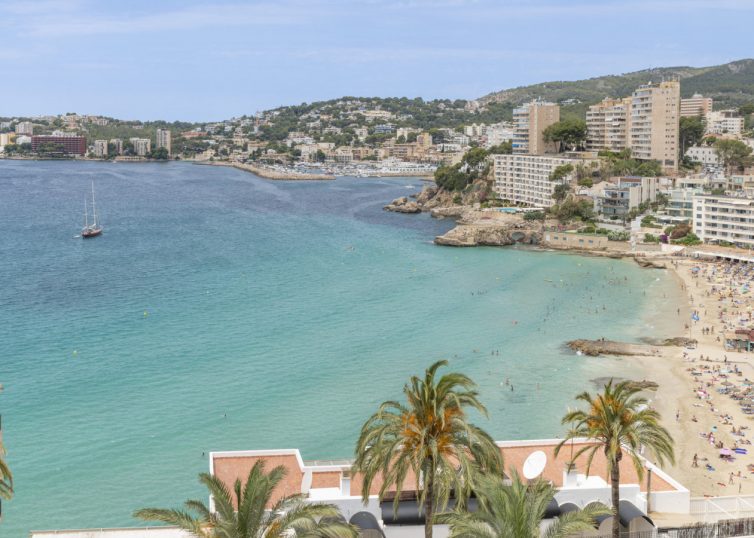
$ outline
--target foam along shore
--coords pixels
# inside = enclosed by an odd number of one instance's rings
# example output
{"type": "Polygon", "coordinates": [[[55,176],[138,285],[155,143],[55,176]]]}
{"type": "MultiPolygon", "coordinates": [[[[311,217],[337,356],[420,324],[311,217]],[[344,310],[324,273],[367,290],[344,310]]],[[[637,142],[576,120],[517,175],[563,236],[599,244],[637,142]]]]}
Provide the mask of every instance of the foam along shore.
{"type": "Polygon", "coordinates": [[[329,174],[308,173],[296,171],[292,169],[281,169],[260,165],[253,165],[248,163],[244,163],[224,161],[196,161],[195,164],[219,166],[228,166],[249,172],[266,179],[277,180],[293,180],[312,181],[335,180],[336,176],[329,174]]]}

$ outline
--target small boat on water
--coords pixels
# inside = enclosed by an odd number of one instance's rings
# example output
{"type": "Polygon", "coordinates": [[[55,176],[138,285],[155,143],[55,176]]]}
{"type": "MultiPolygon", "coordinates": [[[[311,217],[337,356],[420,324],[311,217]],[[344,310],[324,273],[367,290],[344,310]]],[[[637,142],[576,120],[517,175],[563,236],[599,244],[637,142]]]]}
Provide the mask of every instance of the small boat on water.
{"type": "Polygon", "coordinates": [[[94,186],[92,181],[92,198],[91,202],[92,208],[92,224],[89,223],[89,215],[87,202],[87,198],[85,196],[85,224],[81,232],[81,237],[85,239],[88,238],[92,238],[102,234],[103,230],[97,219],[96,208],[94,194],[94,186]]]}

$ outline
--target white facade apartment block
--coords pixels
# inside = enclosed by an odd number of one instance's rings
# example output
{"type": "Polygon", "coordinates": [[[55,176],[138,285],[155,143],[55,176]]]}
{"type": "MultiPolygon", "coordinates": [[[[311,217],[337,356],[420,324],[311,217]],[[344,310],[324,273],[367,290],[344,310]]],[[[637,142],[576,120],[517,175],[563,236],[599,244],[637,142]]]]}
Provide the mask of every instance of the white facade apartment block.
{"type": "Polygon", "coordinates": [[[156,129],[156,148],[165,148],[170,155],[171,153],[171,131],[167,129],[156,129]]]}
{"type": "Polygon", "coordinates": [[[109,143],[114,145],[115,151],[113,152],[117,155],[122,155],[123,151],[123,143],[122,139],[116,138],[112,139],[110,139],[109,143]]]}
{"type": "Polygon", "coordinates": [[[20,122],[15,125],[15,132],[20,135],[33,135],[33,126],[32,122],[24,121],[25,122],[20,122]]]}
{"type": "Polygon", "coordinates": [[[95,140],[93,146],[93,152],[96,157],[106,157],[108,154],[108,140],[95,140]]]}
{"type": "Polygon", "coordinates": [[[145,156],[151,152],[151,140],[147,138],[144,139],[140,138],[132,138],[129,140],[133,143],[134,151],[138,156],[145,156]]]}
{"type": "Polygon", "coordinates": [[[747,198],[739,198],[710,195],[696,195],[693,199],[693,231],[705,243],[724,241],[730,242],[741,248],[750,248],[754,246],[754,200],[747,198]]]}
{"type": "Polygon", "coordinates": [[[561,180],[553,181],[549,179],[552,172],[560,165],[572,164],[574,168],[580,164],[588,165],[590,160],[548,156],[509,154],[493,155],[495,186],[495,190],[500,198],[519,204],[545,208],[553,205],[554,201],[552,197],[556,185],[570,182],[573,174],[561,180]]]}
{"type": "Polygon", "coordinates": [[[706,117],[706,130],[707,134],[730,134],[740,136],[744,129],[744,118],[738,114],[737,110],[722,110],[708,113],[706,117]]]}
{"type": "Polygon", "coordinates": [[[485,146],[489,147],[496,146],[512,140],[514,135],[514,131],[512,125],[502,124],[491,125],[487,127],[486,132],[487,141],[485,146]]]}
{"type": "Polygon", "coordinates": [[[717,165],[719,162],[717,154],[714,147],[708,146],[694,146],[687,149],[685,156],[696,162],[707,165],[717,165]]]}

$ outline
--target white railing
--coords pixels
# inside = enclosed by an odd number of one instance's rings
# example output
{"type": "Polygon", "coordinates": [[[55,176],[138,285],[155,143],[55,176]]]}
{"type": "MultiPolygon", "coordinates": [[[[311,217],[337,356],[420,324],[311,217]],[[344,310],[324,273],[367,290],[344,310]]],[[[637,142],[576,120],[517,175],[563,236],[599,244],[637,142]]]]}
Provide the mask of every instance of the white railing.
{"type": "Polygon", "coordinates": [[[742,495],[740,496],[730,496],[710,497],[692,498],[690,504],[690,514],[705,522],[715,522],[721,520],[754,517],[754,495],[742,495]]]}

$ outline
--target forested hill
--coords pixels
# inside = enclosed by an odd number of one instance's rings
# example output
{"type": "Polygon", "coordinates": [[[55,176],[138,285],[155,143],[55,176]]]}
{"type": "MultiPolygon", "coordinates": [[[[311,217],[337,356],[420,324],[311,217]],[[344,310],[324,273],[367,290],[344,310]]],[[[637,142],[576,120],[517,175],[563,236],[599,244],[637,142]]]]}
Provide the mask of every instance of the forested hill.
{"type": "Polygon", "coordinates": [[[698,68],[690,67],[668,67],[648,69],[620,75],[611,75],[576,81],[554,81],[499,91],[486,95],[478,100],[480,104],[498,103],[502,105],[515,106],[535,98],[560,103],[572,99],[584,106],[595,103],[606,97],[624,97],[630,95],[635,88],[650,81],[655,82],[674,76],[681,77],[681,97],[689,97],[697,92],[715,99],[715,109],[726,108],[735,108],[747,103],[754,102],[754,59],[742,59],[722,65],[698,68]]]}

